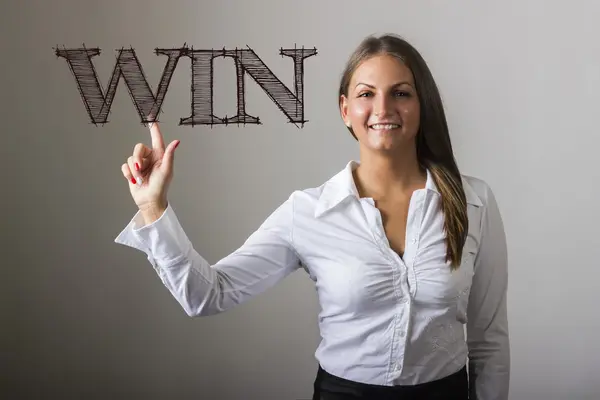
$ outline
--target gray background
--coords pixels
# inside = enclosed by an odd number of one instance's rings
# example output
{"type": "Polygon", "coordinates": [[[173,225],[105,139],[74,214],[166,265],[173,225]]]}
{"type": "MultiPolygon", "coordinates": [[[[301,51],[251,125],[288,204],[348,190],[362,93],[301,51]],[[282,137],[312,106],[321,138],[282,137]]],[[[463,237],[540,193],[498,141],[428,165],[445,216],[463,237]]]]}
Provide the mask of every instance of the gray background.
{"type": "MultiPolygon", "coordinates": [[[[2,49],[1,100],[3,182],[9,186],[2,193],[2,306],[0,395],[8,399],[291,399],[310,398],[316,366],[314,354],[319,338],[316,322],[318,305],[312,283],[303,271],[291,276],[277,287],[226,314],[204,319],[190,319],[163,286],[143,254],[112,242],[136,211],[120,169],[136,143],[150,139],[121,80],[107,126],[95,127],[89,120],[67,63],[54,55],[53,47],[101,47],[103,55],[93,58],[102,84],[106,86],[119,47],[134,47],[154,90],[166,59],[153,54],[154,47],[232,48],[250,46],[290,89],[293,83],[293,61],[278,54],[280,47],[317,47],[318,55],[305,60],[305,128],[294,127],[251,79],[246,78],[246,112],[261,118],[263,126],[179,127],[178,120],[190,115],[190,59],[181,59],[163,105],[162,128],[167,142],[180,138],[170,199],[196,249],[212,263],[235,249],[292,190],[320,184],[358,155],[357,146],[338,115],[336,92],[340,73],[349,54],[366,34],[392,32],[403,35],[422,52],[437,79],[444,99],[456,155],[463,173],[484,178],[496,192],[506,226],[510,256],[509,309],[513,351],[511,399],[598,399],[600,361],[598,296],[600,257],[598,230],[598,111],[600,87],[599,4],[591,1],[553,2],[528,0],[480,1],[155,1],[118,1],[5,1],[0,19],[2,49]]],[[[235,114],[235,71],[232,59],[215,60],[215,114],[235,114]]]]}

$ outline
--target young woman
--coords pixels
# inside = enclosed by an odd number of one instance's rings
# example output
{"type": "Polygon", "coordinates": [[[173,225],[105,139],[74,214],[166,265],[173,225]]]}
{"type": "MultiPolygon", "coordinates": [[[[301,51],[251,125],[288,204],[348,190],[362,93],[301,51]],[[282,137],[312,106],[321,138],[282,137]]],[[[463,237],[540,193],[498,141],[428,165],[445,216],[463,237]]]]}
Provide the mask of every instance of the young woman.
{"type": "Polygon", "coordinates": [[[212,266],[196,251],[182,228],[167,198],[177,140],[166,146],[156,123],[151,125],[152,148],[138,144],[122,170],[139,211],[115,241],[144,251],[165,285],[190,316],[204,316],[223,312],[270,288],[301,266],[315,282],[321,307],[319,324],[322,340],[315,354],[320,366],[314,384],[314,399],[453,399],[504,400],[508,399],[510,356],[506,301],[507,285],[507,251],[503,224],[493,192],[483,180],[461,175],[455,162],[442,103],[433,76],[418,51],[398,36],[367,37],[350,57],[339,87],[340,116],[358,143],[361,161],[352,161],[323,185],[293,192],[238,249],[212,266]]]}

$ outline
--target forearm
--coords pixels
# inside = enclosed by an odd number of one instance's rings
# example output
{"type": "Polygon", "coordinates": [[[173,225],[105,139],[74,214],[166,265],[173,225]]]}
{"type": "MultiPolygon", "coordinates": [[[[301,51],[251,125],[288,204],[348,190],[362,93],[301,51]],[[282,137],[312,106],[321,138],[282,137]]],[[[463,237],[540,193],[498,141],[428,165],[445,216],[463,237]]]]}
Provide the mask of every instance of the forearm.
{"type": "Polygon", "coordinates": [[[474,400],[507,400],[509,395],[510,377],[510,359],[509,340],[507,335],[503,337],[498,337],[494,342],[478,344],[475,349],[470,350],[469,368],[470,384],[470,398],[474,400]]]}

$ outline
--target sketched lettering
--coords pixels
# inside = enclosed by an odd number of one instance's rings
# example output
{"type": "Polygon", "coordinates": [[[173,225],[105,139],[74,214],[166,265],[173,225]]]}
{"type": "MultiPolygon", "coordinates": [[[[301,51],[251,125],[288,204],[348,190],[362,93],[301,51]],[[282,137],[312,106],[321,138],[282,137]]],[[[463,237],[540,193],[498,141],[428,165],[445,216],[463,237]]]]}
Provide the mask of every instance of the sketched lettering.
{"type": "Polygon", "coordinates": [[[73,75],[82,100],[92,123],[96,125],[108,123],[108,118],[119,82],[122,77],[142,123],[147,123],[158,119],[171,79],[181,57],[189,57],[191,61],[191,115],[180,119],[179,125],[254,124],[261,124],[259,117],[248,115],[245,109],[245,75],[249,76],[256,82],[291,123],[303,125],[306,121],[304,114],[304,60],[317,54],[317,50],[301,48],[280,49],[278,54],[292,59],[294,67],[294,83],[293,92],[276,76],[251,48],[243,49],[194,49],[185,45],[181,48],[155,49],[155,54],[166,57],[165,65],[155,93],[147,80],[134,48],[117,50],[115,65],[105,90],[100,82],[92,59],[101,53],[100,48],[89,48],[55,49],[56,56],[65,60],[73,75]],[[213,89],[214,75],[213,60],[218,57],[232,58],[236,68],[237,100],[237,113],[231,117],[218,117],[213,114],[213,89]]]}

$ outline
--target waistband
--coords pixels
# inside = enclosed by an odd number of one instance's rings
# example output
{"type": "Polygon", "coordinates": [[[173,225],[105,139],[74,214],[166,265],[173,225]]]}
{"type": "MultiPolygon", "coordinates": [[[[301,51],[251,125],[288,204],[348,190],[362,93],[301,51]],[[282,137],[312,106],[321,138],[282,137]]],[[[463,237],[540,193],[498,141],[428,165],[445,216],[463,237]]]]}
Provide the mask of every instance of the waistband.
{"type": "Polygon", "coordinates": [[[330,395],[335,396],[330,398],[342,399],[344,395],[350,398],[414,400],[421,399],[434,400],[438,399],[451,400],[468,400],[468,377],[466,365],[452,375],[434,381],[408,386],[386,386],[356,382],[332,375],[319,366],[314,385],[314,391],[313,400],[327,400],[330,395]]]}

